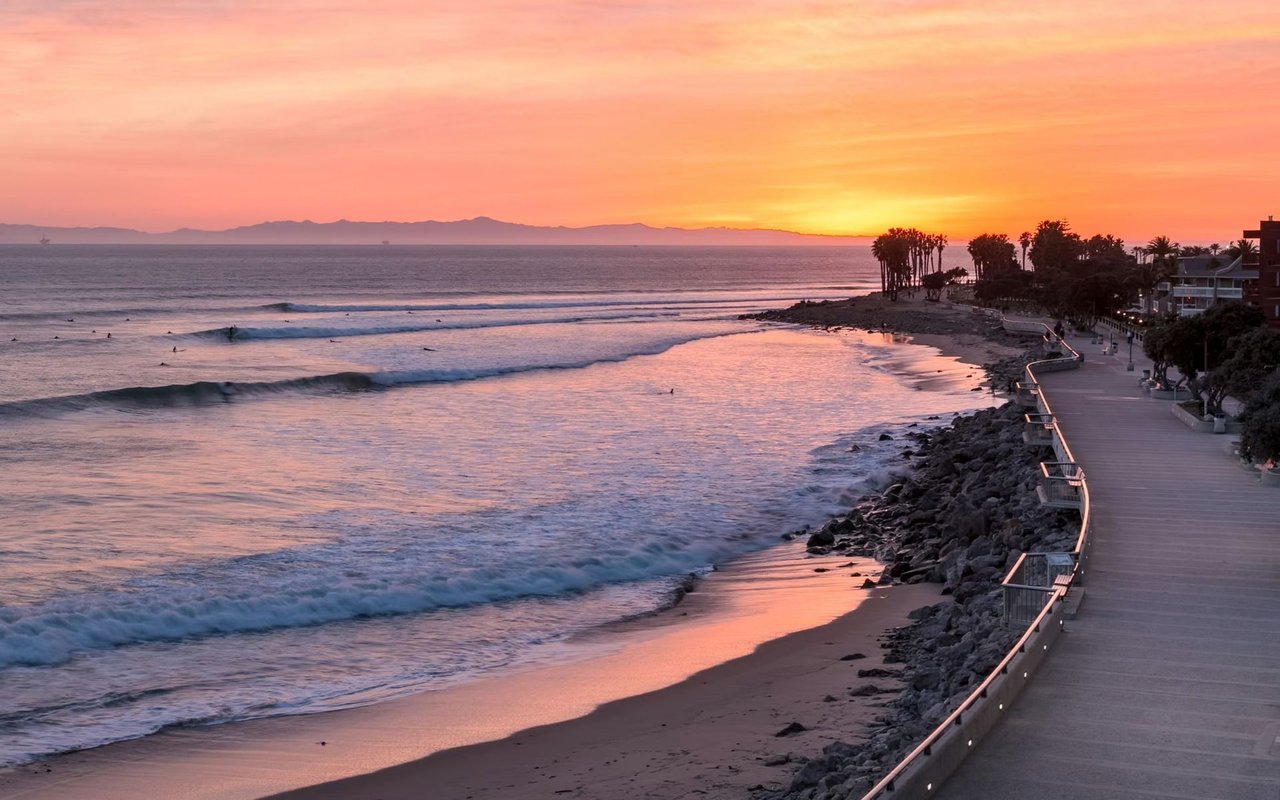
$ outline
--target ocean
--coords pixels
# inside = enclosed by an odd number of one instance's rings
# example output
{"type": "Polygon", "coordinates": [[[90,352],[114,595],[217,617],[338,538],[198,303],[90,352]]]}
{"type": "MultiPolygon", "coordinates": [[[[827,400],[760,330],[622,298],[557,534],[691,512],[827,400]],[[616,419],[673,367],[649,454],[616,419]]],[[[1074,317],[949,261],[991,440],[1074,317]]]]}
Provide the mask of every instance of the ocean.
{"type": "Polygon", "coordinates": [[[902,347],[885,336],[814,331],[737,319],[744,312],[872,291],[879,271],[866,248],[388,247],[108,247],[52,245],[0,248],[0,766],[145,735],[160,729],[346,708],[470,681],[513,666],[574,658],[576,636],[667,605],[683,577],[778,543],[787,531],[822,522],[878,483],[903,443],[878,438],[922,417],[979,405],[955,373],[935,379],[895,370],[902,347]]]}

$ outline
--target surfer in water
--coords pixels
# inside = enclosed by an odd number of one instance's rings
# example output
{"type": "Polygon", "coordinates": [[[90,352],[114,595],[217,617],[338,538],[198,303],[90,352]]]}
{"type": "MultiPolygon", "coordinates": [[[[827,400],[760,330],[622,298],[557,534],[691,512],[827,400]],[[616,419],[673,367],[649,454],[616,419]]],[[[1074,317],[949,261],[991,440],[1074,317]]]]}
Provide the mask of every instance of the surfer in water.
{"type": "Polygon", "coordinates": [[[234,341],[235,336],[239,333],[239,329],[233,324],[226,329],[226,334],[229,341],[234,341]]]}

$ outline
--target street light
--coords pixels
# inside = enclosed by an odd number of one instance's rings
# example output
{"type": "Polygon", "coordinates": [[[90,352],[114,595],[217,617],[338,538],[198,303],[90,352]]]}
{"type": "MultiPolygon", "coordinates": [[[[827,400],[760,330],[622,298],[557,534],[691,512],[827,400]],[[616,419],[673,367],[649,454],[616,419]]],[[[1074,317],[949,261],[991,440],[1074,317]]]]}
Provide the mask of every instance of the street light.
{"type": "Polygon", "coordinates": [[[1131,330],[1128,334],[1129,356],[1127,368],[1127,371],[1134,371],[1133,354],[1133,348],[1134,334],[1131,330]]]}

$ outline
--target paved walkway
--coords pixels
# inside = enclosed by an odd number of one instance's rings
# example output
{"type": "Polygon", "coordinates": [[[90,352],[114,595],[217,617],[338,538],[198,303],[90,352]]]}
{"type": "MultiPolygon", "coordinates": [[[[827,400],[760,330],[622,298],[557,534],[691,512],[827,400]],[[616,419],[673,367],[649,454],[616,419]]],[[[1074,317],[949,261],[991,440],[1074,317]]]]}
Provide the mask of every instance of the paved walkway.
{"type": "Polygon", "coordinates": [[[1122,358],[1104,357],[1084,339],[1085,364],[1080,370],[1048,374],[1040,382],[1088,479],[1096,518],[1092,567],[1082,610],[1006,719],[938,794],[947,800],[1186,798],[1190,800],[1280,800],[1280,488],[1263,486],[1224,454],[1226,436],[1193,433],[1170,415],[1167,403],[1142,397],[1122,358]]]}

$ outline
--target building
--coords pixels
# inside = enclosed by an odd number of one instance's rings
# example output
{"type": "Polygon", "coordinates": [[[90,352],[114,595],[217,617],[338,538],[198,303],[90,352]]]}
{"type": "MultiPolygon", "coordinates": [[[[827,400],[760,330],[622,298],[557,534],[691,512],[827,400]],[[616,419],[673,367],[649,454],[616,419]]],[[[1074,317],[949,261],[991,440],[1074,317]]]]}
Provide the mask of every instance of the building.
{"type": "Polygon", "coordinates": [[[1257,279],[1246,294],[1246,298],[1261,308],[1272,326],[1280,327],[1280,223],[1269,216],[1268,220],[1260,222],[1257,230],[1244,230],[1243,238],[1258,240],[1257,253],[1248,257],[1245,266],[1256,273],[1257,279]]]}
{"type": "Polygon", "coordinates": [[[1220,302],[1237,301],[1244,299],[1258,279],[1256,268],[1247,264],[1239,257],[1204,255],[1178,258],[1176,271],[1167,282],[1162,282],[1157,288],[1157,300],[1159,313],[1175,313],[1181,316],[1193,316],[1220,302]]]}

